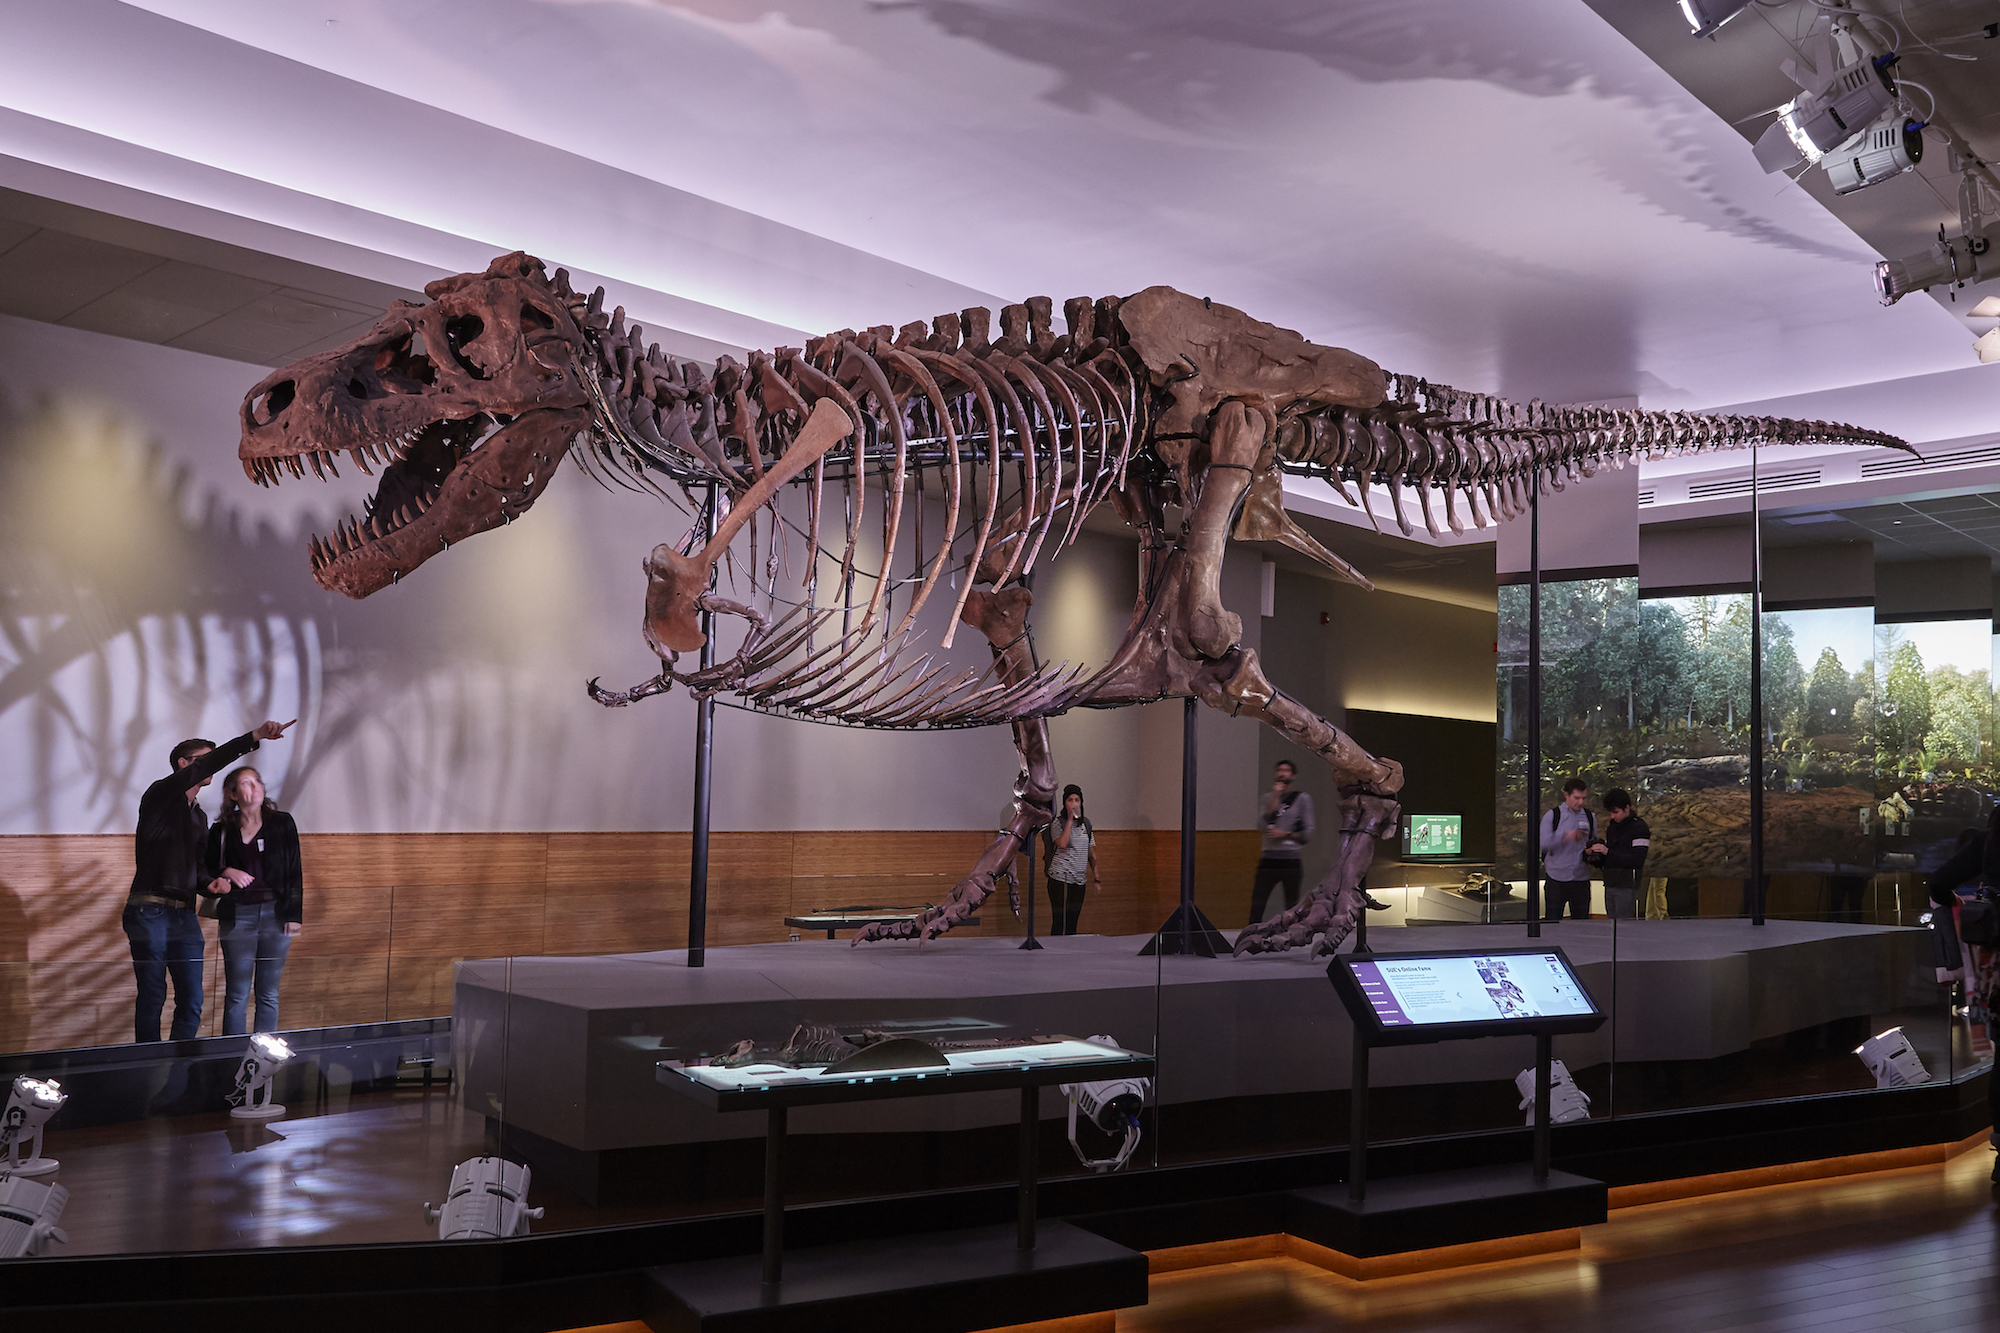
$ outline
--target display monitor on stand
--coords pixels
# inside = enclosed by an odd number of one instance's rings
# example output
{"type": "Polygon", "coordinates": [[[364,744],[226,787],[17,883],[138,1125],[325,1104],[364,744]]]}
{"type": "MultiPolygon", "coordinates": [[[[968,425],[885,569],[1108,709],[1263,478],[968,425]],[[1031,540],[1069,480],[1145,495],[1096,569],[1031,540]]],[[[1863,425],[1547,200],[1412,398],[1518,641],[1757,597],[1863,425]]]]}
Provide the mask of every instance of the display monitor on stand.
{"type": "Polygon", "coordinates": [[[1404,861],[1458,860],[1464,856],[1464,817],[1462,813],[1436,813],[1432,814],[1404,814],[1401,853],[1404,861]]]}
{"type": "Polygon", "coordinates": [[[1608,1198],[1604,1183],[1550,1169],[1549,1095],[1553,1037],[1596,1031],[1607,1019],[1560,947],[1538,945],[1471,950],[1340,954],[1328,966],[1329,979],[1352,1020],[1353,1060],[1350,1099],[1349,1167],[1346,1187],[1323,1187],[1291,1192],[1292,1223],[1307,1239],[1352,1256],[1369,1257],[1474,1241],[1556,1232],[1603,1220],[1608,1198]],[[1535,1106],[1531,1164],[1496,1163],[1490,1166],[1392,1178],[1371,1192],[1366,1172],[1370,1053],[1374,1047],[1428,1044],[1449,1040],[1525,1036],[1535,1038],[1535,1106]]]}

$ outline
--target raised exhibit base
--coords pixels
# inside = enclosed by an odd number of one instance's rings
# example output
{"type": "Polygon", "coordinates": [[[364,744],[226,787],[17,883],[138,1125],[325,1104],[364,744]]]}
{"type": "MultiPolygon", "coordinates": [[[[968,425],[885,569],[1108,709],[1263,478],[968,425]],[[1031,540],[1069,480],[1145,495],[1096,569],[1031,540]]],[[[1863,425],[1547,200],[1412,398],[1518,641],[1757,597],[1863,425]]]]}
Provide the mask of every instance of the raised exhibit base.
{"type": "MultiPolygon", "coordinates": [[[[926,946],[812,941],[709,949],[705,968],[688,969],[683,952],[464,962],[457,971],[453,1038],[465,1105],[576,1156],[579,1167],[606,1151],[757,1136],[761,1118],[715,1114],[663,1091],[653,1079],[656,1061],[721,1050],[744,1036],[778,1043],[802,1020],[962,1038],[1038,1033],[1107,1034],[1130,1049],[1151,1049],[1157,1021],[1161,1104],[1345,1089],[1349,1070],[1349,1027],[1323,971],[1299,953],[1238,959],[1136,956],[1145,937],[1051,937],[1044,951],[1020,952],[1011,939],[945,938],[926,946]]],[[[1746,1050],[1754,1041],[1937,1000],[1934,986],[1915,993],[1924,932],[1915,929],[1772,920],[1762,927],[1732,919],[1641,922],[1569,921],[1544,927],[1541,941],[1562,946],[1600,1003],[1611,1008],[1614,952],[1618,963],[1615,1020],[1593,1035],[1557,1038],[1554,1054],[1575,1071],[1609,1060],[1615,1033],[1619,1061],[1703,1061],[1746,1050]]],[[[952,1130],[1014,1123],[1020,1110],[1011,1092],[852,1107],[802,1107],[791,1124],[793,1134],[952,1130]]],[[[1510,1079],[1534,1059],[1531,1037],[1379,1051],[1372,1080],[1377,1087],[1510,1079]]],[[[1379,952],[1519,945],[1521,927],[1373,928],[1369,944],[1379,952]]],[[[1044,1094],[1042,1116],[1055,1119],[1064,1106],[1053,1089],[1044,1094]]]]}
{"type": "Polygon", "coordinates": [[[1034,1250],[1019,1250],[1014,1226],[999,1226],[787,1251],[783,1282],[769,1288],[761,1283],[758,1255],[658,1267],[645,1272],[642,1296],[644,1322],[657,1333],[868,1333],[887,1328],[923,1328],[929,1333],[954,1333],[1089,1314],[1147,1303],[1148,1265],[1144,1255],[1062,1222],[1043,1222],[1034,1250]]]}
{"type": "Polygon", "coordinates": [[[1358,1260],[1524,1235],[1561,1232],[1606,1221],[1608,1192],[1605,1183],[1553,1169],[1544,1180],[1536,1180],[1528,1163],[1369,1180],[1364,1201],[1351,1201],[1346,1184],[1293,1191],[1285,1197],[1285,1233],[1358,1260]]]}

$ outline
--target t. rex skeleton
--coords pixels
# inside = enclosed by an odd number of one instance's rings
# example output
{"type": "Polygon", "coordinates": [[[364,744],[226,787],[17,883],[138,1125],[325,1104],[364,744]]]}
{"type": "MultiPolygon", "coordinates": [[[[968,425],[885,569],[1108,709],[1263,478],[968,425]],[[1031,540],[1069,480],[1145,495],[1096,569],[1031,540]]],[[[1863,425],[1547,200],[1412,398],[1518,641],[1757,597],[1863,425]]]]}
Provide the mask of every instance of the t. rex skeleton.
{"type": "Polygon", "coordinates": [[[361,599],[456,543],[517,518],[532,506],[567,453],[600,479],[687,498],[700,515],[681,542],[658,545],[646,561],[645,640],[662,661],[659,675],[629,691],[589,690],[614,707],[682,685],[701,698],[730,692],[747,707],[823,722],[902,730],[1011,724],[1021,763],[1010,819],[947,901],[914,922],[870,926],[855,938],[934,937],[971,915],[1050,813],[1056,782],[1046,718],[1076,707],[1112,708],[1182,695],[1268,724],[1330,766],[1342,791],[1343,841],[1332,872],[1297,908],[1238,937],[1237,952],[1338,945],[1357,919],[1372,840],[1394,835],[1402,771],[1274,687],[1220,596],[1219,571],[1228,539],[1284,543],[1365,588],[1369,581],[1290,520],[1283,506],[1283,474],[1321,478],[1373,517],[1373,488],[1384,487],[1405,535],[1404,490],[1414,491],[1427,529],[1438,535],[1437,507],[1452,532],[1525,513],[1531,490],[1650,456],[1773,443],[1901,444],[1887,435],[1827,423],[1518,404],[1384,372],[1371,361],[1161,286],[1122,299],[1068,300],[1060,333],[1047,297],[1003,308],[996,340],[983,307],[903,326],[848,330],[707,369],[646,346],[640,330],[519,252],[426,288],[429,304],[396,303],[364,337],[270,374],[245,397],[239,455],[247,475],[262,484],[334,469],[338,455],[384,472],[369,513],[310,543],[319,585],[361,599]],[[1105,501],[1140,534],[1140,594],[1119,649],[1094,673],[1037,661],[1029,631],[1030,578],[1105,501]],[[683,672],[678,656],[705,646],[702,613],[741,616],[748,628],[722,662],[683,672]],[[940,660],[961,620],[987,638],[993,663],[983,674],[940,660]],[[947,579],[954,590],[935,652],[921,654],[919,615],[947,579]],[[749,600],[720,597],[712,574],[726,556],[748,567],[749,600]],[[879,553],[863,550],[871,495],[879,502],[879,553]],[[906,577],[895,571],[909,528],[917,531],[906,577]],[[922,539],[926,509],[944,513],[935,541],[922,539]]]}

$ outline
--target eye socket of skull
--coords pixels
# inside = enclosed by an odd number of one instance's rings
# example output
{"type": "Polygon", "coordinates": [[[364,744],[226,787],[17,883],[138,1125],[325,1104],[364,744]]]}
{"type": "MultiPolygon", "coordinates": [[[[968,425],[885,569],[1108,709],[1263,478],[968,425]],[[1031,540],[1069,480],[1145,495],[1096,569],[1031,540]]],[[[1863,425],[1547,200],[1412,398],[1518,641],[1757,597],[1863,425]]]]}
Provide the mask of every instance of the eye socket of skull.
{"type": "Polygon", "coordinates": [[[465,349],[485,333],[485,324],[477,315],[463,314],[448,317],[444,324],[446,348],[454,361],[465,373],[477,380],[490,379],[489,373],[466,354],[465,349]]]}
{"type": "Polygon", "coordinates": [[[284,379],[255,395],[248,406],[249,421],[256,427],[268,426],[278,419],[296,398],[296,382],[291,379],[284,379]]]}

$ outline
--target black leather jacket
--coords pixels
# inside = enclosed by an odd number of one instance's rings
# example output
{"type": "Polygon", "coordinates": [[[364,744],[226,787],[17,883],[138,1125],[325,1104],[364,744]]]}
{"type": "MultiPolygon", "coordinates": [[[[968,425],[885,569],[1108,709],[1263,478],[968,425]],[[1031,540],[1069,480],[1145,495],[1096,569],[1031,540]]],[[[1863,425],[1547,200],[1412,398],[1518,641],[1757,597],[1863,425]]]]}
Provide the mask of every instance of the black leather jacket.
{"type": "Polygon", "coordinates": [[[1616,821],[1607,820],[1600,830],[1600,840],[1606,847],[1603,864],[1606,885],[1633,886],[1650,850],[1650,830],[1645,821],[1635,811],[1616,821]]]}

